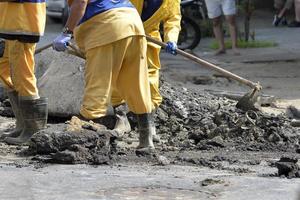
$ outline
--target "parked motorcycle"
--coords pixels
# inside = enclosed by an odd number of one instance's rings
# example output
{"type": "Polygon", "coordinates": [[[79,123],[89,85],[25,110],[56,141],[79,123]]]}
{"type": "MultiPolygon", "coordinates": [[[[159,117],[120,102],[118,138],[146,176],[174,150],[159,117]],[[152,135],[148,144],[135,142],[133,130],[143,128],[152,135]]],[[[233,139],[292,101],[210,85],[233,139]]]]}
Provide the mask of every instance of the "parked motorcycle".
{"type": "Polygon", "coordinates": [[[181,3],[181,12],[182,16],[181,25],[181,30],[178,41],[178,47],[183,50],[188,49],[193,49],[199,45],[201,38],[201,31],[198,19],[201,20],[206,19],[207,17],[204,1],[202,0],[182,0],[181,3]]]}

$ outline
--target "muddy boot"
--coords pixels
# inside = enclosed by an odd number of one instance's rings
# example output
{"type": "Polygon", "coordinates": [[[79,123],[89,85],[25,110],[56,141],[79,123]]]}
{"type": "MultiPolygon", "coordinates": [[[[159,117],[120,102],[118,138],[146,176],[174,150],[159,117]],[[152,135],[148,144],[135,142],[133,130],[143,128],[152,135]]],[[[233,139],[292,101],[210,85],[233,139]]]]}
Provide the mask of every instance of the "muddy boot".
{"type": "Polygon", "coordinates": [[[154,149],[153,138],[152,136],[155,135],[156,129],[155,131],[155,126],[153,120],[152,115],[148,113],[144,114],[137,114],[138,127],[139,137],[139,144],[137,148],[139,150],[150,150],[154,149]]]}
{"type": "MultiPolygon", "coordinates": [[[[156,132],[155,130],[152,136],[153,138],[153,142],[156,143],[160,143],[161,141],[160,137],[156,134],[156,132]]],[[[153,118],[155,111],[156,110],[152,111],[151,115],[152,115],[153,118]]]]}
{"type": "Polygon", "coordinates": [[[0,138],[2,140],[6,137],[18,137],[21,133],[23,129],[24,124],[23,119],[21,112],[19,108],[19,102],[18,93],[15,91],[9,91],[11,92],[7,92],[7,94],[9,98],[12,109],[16,119],[16,127],[13,131],[6,134],[1,135],[0,138]]]}
{"type": "Polygon", "coordinates": [[[127,110],[124,105],[121,105],[114,108],[115,118],[116,116],[116,122],[113,130],[117,131],[118,137],[122,137],[125,134],[130,132],[131,131],[131,127],[129,121],[127,117],[127,110]]]}
{"type": "Polygon", "coordinates": [[[24,126],[23,130],[19,136],[15,138],[11,137],[7,137],[3,140],[7,143],[16,145],[21,144],[26,142],[31,138],[33,134],[37,133],[41,130],[44,129],[47,123],[48,114],[47,105],[47,99],[45,98],[39,98],[41,99],[31,100],[19,100],[19,104],[20,110],[24,120],[24,126]]]}

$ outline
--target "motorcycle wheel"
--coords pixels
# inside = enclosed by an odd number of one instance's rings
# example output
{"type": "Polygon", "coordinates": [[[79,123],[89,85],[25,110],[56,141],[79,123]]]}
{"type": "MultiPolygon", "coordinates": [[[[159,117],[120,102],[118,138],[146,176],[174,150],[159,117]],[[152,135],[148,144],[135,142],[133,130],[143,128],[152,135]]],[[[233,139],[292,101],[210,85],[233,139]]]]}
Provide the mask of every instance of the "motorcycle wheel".
{"type": "Polygon", "coordinates": [[[178,42],[178,47],[183,50],[187,49],[191,49],[191,50],[197,47],[200,42],[201,38],[201,31],[199,25],[192,19],[187,17],[183,17],[181,21],[181,31],[179,35],[178,42]]]}

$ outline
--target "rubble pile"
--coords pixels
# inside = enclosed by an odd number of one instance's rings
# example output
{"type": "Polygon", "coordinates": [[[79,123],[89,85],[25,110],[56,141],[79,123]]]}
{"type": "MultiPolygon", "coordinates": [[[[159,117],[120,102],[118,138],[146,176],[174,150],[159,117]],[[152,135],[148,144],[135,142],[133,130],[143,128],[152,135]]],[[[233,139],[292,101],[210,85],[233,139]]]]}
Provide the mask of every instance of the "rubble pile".
{"type": "Polygon", "coordinates": [[[255,151],[264,150],[274,150],[293,151],[298,147],[300,136],[297,130],[290,125],[291,120],[284,115],[276,116],[258,112],[251,111],[245,112],[235,107],[236,102],[222,97],[217,97],[207,93],[188,90],[184,88],[175,88],[163,80],[161,91],[164,98],[163,103],[156,113],[156,121],[158,134],[166,141],[165,145],[170,146],[203,150],[207,150],[226,147],[242,150],[251,150],[255,151]]]}

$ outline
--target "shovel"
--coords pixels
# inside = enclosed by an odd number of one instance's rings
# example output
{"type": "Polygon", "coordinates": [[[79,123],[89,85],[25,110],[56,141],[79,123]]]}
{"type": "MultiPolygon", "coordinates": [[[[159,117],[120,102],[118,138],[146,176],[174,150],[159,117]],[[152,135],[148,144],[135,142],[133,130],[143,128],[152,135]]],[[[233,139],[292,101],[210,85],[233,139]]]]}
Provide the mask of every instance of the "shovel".
{"type": "Polygon", "coordinates": [[[51,47],[52,47],[52,43],[48,44],[39,48],[35,50],[35,54],[38,54],[47,49],[51,47]]]}
{"type": "MultiPolygon", "coordinates": [[[[72,49],[68,49],[67,52],[68,53],[72,55],[74,55],[81,58],[85,59],[85,57],[77,47],[71,43],[67,43],[68,44],[66,45],[72,49]]],[[[52,43],[50,43],[35,50],[35,55],[40,53],[45,50],[51,47],[52,47],[52,43]]]]}
{"type": "MultiPolygon", "coordinates": [[[[258,110],[257,105],[256,105],[258,97],[258,93],[262,88],[262,87],[259,83],[255,83],[251,81],[237,75],[226,70],[207,61],[199,58],[195,56],[177,48],[176,51],[179,54],[199,64],[222,74],[226,77],[230,78],[250,87],[251,89],[252,90],[247,93],[240,99],[236,105],[236,107],[240,109],[245,111],[252,110],[258,110]]],[[[158,45],[164,48],[166,48],[167,44],[157,40],[149,36],[145,36],[148,41],[158,45]]]]}

